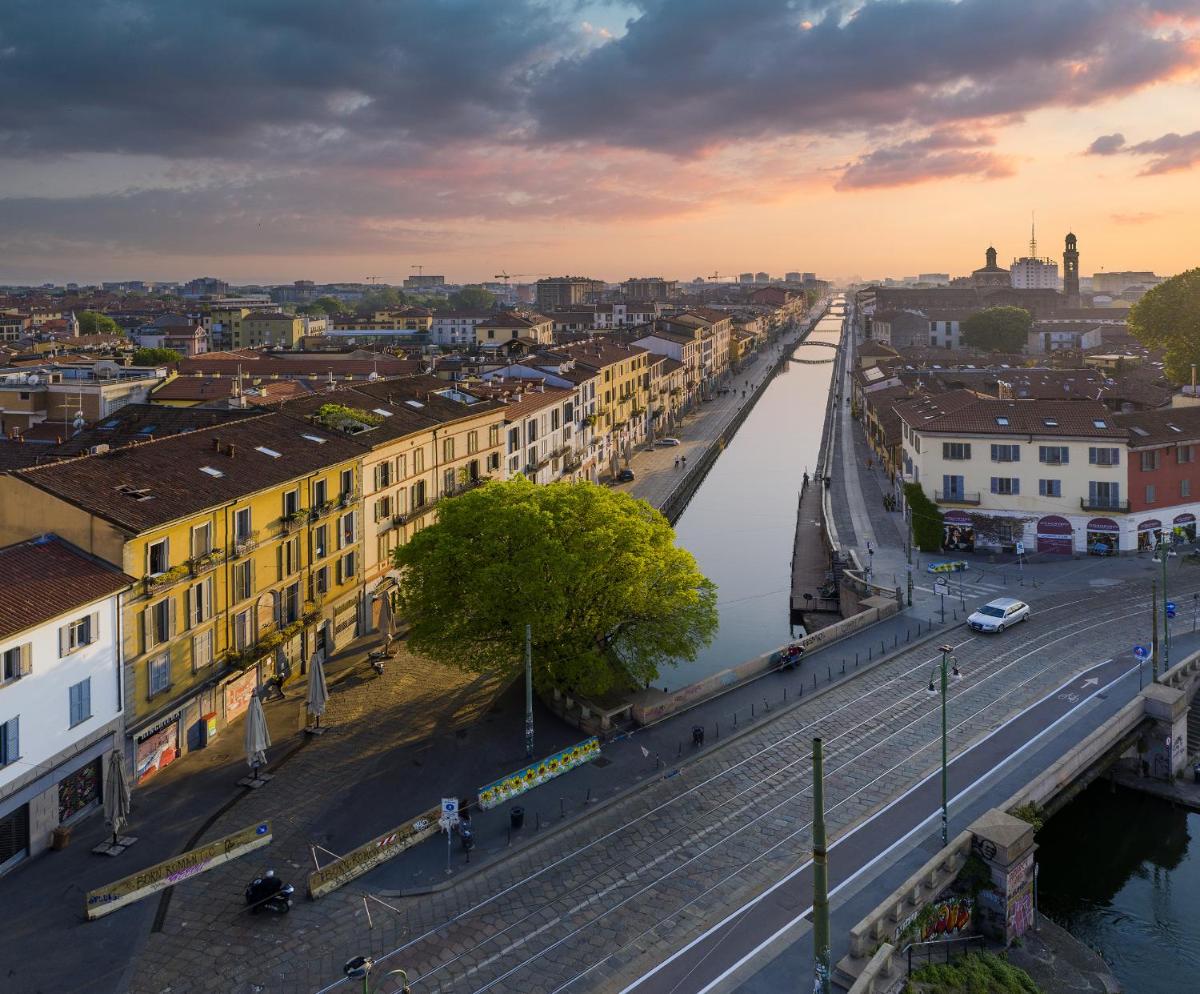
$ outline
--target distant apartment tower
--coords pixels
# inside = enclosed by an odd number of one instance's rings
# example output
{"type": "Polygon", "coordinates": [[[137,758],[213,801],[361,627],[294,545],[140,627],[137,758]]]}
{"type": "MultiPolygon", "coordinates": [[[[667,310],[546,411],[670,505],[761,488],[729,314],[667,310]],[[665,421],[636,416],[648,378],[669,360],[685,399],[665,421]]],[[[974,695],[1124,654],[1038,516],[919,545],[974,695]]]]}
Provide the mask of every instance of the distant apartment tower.
{"type": "Polygon", "coordinates": [[[790,283],[796,283],[803,282],[803,274],[798,271],[790,271],[785,274],[784,281],[790,283]]]}
{"type": "Polygon", "coordinates": [[[1152,287],[1162,282],[1163,278],[1150,271],[1125,271],[1121,272],[1096,272],[1091,279],[1091,287],[1094,292],[1115,295],[1120,295],[1133,286],[1152,287]]]}
{"type": "Polygon", "coordinates": [[[746,284],[753,284],[755,279],[754,273],[741,273],[738,278],[739,283],[746,284]]]}
{"type": "Polygon", "coordinates": [[[1048,258],[1022,257],[1013,260],[1010,269],[1012,287],[1020,289],[1046,289],[1057,290],[1059,286],[1058,264],[1055,260],[1048,258]]]}
{"type": "Polygon", "coordinates": [[[755,274],[754,279],[754,283],[765,284],[770,282],[770,277],[769,273],[760,271],[755,274]]]}
{"type": "Polygon", "coordinates": [[[948,285],[950,281],[950,277],[948,273],[919,273],[917,282],[940,285],[944,284],[948,285]]]}
{"type": "Polygon", "coordinates": [[[806,283],[811,283],[816,281],[816,276],[815,272],[804,272],[800,275],[802,276],[802,281],[806,283]]]}
{"type": "Polygon", "coordinates": [[[666,301],[672,299],[678,295],[678,281],[665,279],[661,277],[637,277],[628,279],[623,282],[622,286],[627,299],[641,301],[666,301]]]}
{"type": "Polygon", "coordinates": [[[404,289],[428,289],[445,285],[446,281],[444,275],[416,275],[404,278],[403,285],[404,289]]]}
{"type": "Polygon", "coordinates": [[[182,295],[186,297],[217,296],[225,296],[230,288],[227,282],[214,277],[201,277],[189,281],[182,287],[182,295]]]}
{"type": "Polygon", "coordinates": [[[539,279],[536,284],[536,304],[539,311],[543,313],[584,303],[594,303],[604,289],[604,282],[589,278],[574,276],[539,279]]]}

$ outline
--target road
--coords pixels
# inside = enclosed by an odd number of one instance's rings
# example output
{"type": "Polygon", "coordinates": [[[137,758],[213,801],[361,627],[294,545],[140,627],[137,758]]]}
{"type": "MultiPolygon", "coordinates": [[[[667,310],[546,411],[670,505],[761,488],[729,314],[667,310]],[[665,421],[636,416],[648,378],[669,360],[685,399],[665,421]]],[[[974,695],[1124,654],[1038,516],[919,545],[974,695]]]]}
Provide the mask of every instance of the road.
{"type": "MultiPolygon", "coordinates": [[[[825,739],[827,816],[837,855],[835,880],[842,885],[935,816],[938,786],[929,778],[939,759],[940,704],[925,691],[938,651],[926,645],[899,654],[865,674],[789,709],[772,721],[598,814],[585,823],[476,878],[470,890],[401,909],[403,941],[378,951],[388,965],[407,968],[414,990],[463,992],[670,991],[674,994],[703,991],[764,940],[797,919],[807,907],[810,816],[810,738],[819,733],[825,739]]],[[[1149,600],[1137,589],[1118,586],[1095,593],[1076,592],[1039,598],[1030,622],[997,637],[976,636],[959,628],[948,633],[965,678],[950,689],[951,750],[956,759],[952,789],[959,794],[1128,668],[1127,657],[1096,665],[1126,646],[1149,616],[1149,600]],[[1058,695],[1083,673],[1100,681],[1078,701],[1061,700],[1058,695]]],[[[1121,693],[1136,691],[1136,680],[1119,686],[1121,693]]]]}

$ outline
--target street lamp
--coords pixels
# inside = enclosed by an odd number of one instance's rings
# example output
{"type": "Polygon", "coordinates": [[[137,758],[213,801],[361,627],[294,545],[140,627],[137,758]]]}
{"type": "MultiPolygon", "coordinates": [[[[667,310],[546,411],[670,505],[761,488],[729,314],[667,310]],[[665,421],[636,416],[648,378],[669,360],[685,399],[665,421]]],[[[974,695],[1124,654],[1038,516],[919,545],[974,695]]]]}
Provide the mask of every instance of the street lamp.
{"type": "Polygon", "coordinates": [[[1169,667],[1170,640],[1168,611],[1167,574],[1168,557],[1175,557],[1177,554],[1166,539],[1162,531],[1160,531],[1153,561],[1161,563],[1162,567],[1163,638],[1162,672],[1166,672],[1169,667]]]}
{"type": "MultiPolygon", "coordinates": [[[[943,848],[948,845],[948,743],[947,720],[947,696],[948,684],[950,680],[957,682],[963,678],[952,652],[954,647],[947,644],[938,647],[942,654],[940,666],[941,720],[941,741],[942,745],[941,760],[942,771],[941,782],[942,797],[941,818],[941,835],[943,848]]],[[[940,668],[936,665],[931,673],[928,689],[929,694],[936,695],[939,689],[935,683],[940,668]]]]}
{"type": "MultiPolygon", "coordinates": [[[[343,969],[344,975],[351,979],[362,979],[362,994],[371,994],[369,987],[370,976],[376,962],[369,956],[356,956],[345,963],[343,969]]],[[[383,980],[398,974],[402,979],[402,986],[398,994],[411,994],[406,971],[402,969],[394,969],[385,974],[383,980]]],[[[375,987],[376,993],[379,987],[375,987]]]]}

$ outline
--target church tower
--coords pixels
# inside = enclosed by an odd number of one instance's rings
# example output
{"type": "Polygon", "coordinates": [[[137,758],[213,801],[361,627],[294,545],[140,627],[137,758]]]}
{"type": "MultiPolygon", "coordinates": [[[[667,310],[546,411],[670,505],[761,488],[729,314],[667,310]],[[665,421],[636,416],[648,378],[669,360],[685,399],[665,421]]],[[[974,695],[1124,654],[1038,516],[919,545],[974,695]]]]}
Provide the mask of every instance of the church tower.
{"type": "Polygon", "coordinates": [[[1063,290],[1066,306],[1070,308],[1077,308],[1081,306],[1079,283],[1079,254],[1077,248],[1077,240],[1074,233],[1067,233],[1065,240],[1065,250],[1063,256],[1063,290]]]}

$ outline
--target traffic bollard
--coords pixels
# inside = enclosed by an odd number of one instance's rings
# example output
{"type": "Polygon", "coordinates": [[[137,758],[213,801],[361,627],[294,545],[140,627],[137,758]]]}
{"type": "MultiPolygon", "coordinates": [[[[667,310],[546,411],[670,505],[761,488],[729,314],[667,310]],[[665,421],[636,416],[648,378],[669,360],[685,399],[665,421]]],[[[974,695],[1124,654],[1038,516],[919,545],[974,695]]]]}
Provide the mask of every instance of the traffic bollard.
{"type": "Polygon", "coordinates": [[[755,716],[755,705],[753,701],[751,704],[751,713],[753,719],[755,716]]]}
{"type": "Polygon", "coordinates": [[[560,796],[560,819],[565,818],[565,799],[560,796]]]}
{"type": "Polygon", "coordinates": [[[827,678],[828,682],[832,682],[832,676],[831,667],[827,667],[827,678]]]}

